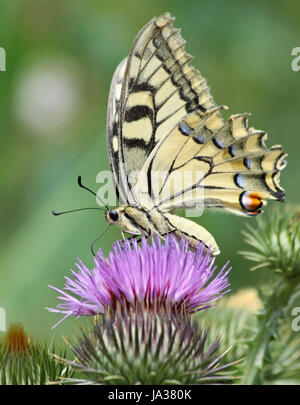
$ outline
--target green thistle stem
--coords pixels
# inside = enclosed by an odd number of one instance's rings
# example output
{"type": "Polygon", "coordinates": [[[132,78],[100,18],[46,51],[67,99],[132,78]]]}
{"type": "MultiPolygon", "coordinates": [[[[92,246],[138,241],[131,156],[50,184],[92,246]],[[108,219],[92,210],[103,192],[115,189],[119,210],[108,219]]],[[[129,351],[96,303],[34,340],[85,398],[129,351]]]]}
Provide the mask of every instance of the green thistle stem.
{"type": "Polygon", "coordinates": [[[245,358],[243,378],[242,379],[241,384],[245,385],[262,384],[264,380],[264,367],[268,360],[268,350],[270,341],[276,336],[278,336],[278,324],[284,315],[284,310],[291,296],[292,296],[299,285],[299,276],[289,280],[284,280],[280,277],[279,282],[273,293],[269,298],[267,304],[265,305],[266,311],[262,311],[258,316],[258,332],[255,337],[250,343],[247,357],[245,358]]]}
{"type": "Polygon", "coordinates": [[[259,328],[260,332],[256,336],[252,344],[244,363],[244,373],[243,378],[241,382],[242,385],[248,385],[257,384],[261,383],[260,373],[263,368],[263,363],[267,346],[272,334],[271,330],[268,327],[272,320],[273,310],[269,309],[265,314],[261,315],[263,317],[260,320],[259,328]]]}

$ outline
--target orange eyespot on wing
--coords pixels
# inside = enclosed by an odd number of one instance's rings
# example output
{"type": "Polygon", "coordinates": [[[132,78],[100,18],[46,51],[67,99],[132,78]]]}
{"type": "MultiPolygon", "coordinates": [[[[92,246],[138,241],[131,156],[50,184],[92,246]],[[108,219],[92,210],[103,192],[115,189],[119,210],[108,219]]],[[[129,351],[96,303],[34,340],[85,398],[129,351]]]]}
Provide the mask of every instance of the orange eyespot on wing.
{"type": "Polygon", "coordinates": [[[266,204],[266,203],[261,194],[256,192],[248,192],[246,191],[240,194],[240,203],[242,207],[246,212],[249,215],[256,215],[262,212],[261,211],[262,206],[266,204]]]}

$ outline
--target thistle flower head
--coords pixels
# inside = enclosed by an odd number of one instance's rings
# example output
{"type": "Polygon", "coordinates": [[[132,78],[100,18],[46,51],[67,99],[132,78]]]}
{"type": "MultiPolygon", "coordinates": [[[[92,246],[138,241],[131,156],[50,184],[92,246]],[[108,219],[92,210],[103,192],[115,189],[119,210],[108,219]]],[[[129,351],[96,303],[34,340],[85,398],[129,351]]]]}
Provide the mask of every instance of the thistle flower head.
{"type": "Polygon", "coordinates": [[[232,364],[221,364],[226,352],[219,354],[219,339],[215,338],[209,345],[208,340],[208,329],[201,330],[196,322],[192,321],[191,317],[168,313],[163,315],[147,311],[134,310],[117,303],[117,310],[109,309],[104,315],[101,323],[97,321],[88,332],[85,331],[75,343],[69,343],[75,356],[75,361],[62,361],[77,370],[76,377],[62,381],[66,383],[119,385],[148,384],[158,385],[167,384],[193,384],[227,382],[232,378],[226,371],[232,364]]]}
{"type": "Polygon", "coordinates": [[[29,352],[30,346],[30,341],[27,336],[24,329],[23,325],[20,323],[14,323],[10,325],[10,326],[4,338],[3,348],[6,355],[17,355],[22,356],[29,352]]]}
{"type": "MultiPolygon", "coordinates": [[[[51,381],[55,381],[62,377],[71,377],[73,374],[72,370],[59,362],[50,355],[48,344],[41,345],[38,340],[32,338],[28,338],[21,323],[15,323],[10,325],[9,329],[4,336],[0,338],[0,385],[18,385],[45,384],[51,381]]],[[[55,352],[54,343],[51,348],[51,353],[55,352]]],[[[59,355],[65,357],[65,352],[60,352],[59,355]]]]}
{"type": "Polygon", "coordinates": [[[252,251],[241,252],[246,258],[257,263],[252,269],[264,268],[268,270],[268,280],[261,285],[259,292],[263,307],[258,313],[255,319],[255,324],[252,337],[247,342],[245,361],[243,365],[244,371],[241,384],[282,384],[299,377],[300,373],[299,360],[300,349],[298,336],[293,331],[291,315],[291,308],[297,308],[296,300],[300,292],[300,211],[298,206],[287,205],[283,208],[275,208],[269,211],[265,217],[257,219],[257,224],[256,228],[250,227],[244,233],[246,242],[252,247],[252,251]]]}
{"type": "Polygon", "coordinates": [[[47,308],[51,311],[65,314],[64,318],[70,315],[92,315],[104,313],[106,307],[115,308],[118,303],[134,308],[137,304],[151,311],[166,309],[177,312],[191,313],[212,306],[214,302],[225,294],[229,285],[227,276],[230,269],[225,265],[214,279],[213,276],[215,271],[214,260],[209,253],[205,253],[202,245],[194,252],[188,250],[188,244],[182,239],[179,243],[173,236],[167,236],[163,244],[159,238],[153,239],[151,245],[143,238],[140,247],[137,242],[133,242],[133,246],[127,241],[123,244],[116,242],[108,258],[104,258],[101,249],[95,259],[95,269],[89,270],[81,261],[77,264],[78,272],[72,271],[73,279],[66,277],[66,282],[63,290],[49,286],[60,293],[59,299],[63,301],[55,309],[47,308]]]}
{"type": "Polygon", "coordinates": [[[266,216],[257,218],[257,227],[248,226],[247,232],[244,232],[245,240],[254,250],[250,251],[241,252],[246,258],[259,264],[251,269],[263,268],[267,268],[287,279],[291,279],[300,275],[300,210],[299,206],[288,205],[284,208],[275,208],[269,211],[266,216]]]}
{"type": "Polygon", "coordinates": [[[232,295],[223,301],[221,306],[224,307],[241,309],[245,309],[251,312],[255,313],[259,311],[263,308],[263,304],[260,298],[257,290],[253,288],[245,288],[232,295]]]}

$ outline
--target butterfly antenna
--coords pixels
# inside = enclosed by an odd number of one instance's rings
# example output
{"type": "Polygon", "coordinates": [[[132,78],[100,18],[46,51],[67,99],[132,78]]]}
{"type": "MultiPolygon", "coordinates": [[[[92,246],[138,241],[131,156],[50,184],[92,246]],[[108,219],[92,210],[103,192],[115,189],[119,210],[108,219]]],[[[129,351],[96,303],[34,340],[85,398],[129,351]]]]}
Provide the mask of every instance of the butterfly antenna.
{"type": "Polygon", "coordinates": [[[97,237],[91,244],[91,251],[94,257],[95,256],[96,256],[94,249],[94,246],[97,241],[105,234],[111,225],[110,223],[103,232],[98,236],[97,237]]]}
{"type": "Polygon", "coordinates": [[[57,216],[68,213],[76,212],[86,210],[97,210],[106,211],[102,208],[98,207],[85,207],[87,208],[82,208],[69,210],[63,211],[52,210],[52,214],[55,216],[57,216]]]}
{"type": "Polygon", "coordinates": [[[103,206],[105,206],[108,211],[109,211],[109,207],[104,202],[96,193],[89,188],[85,186],[82,184],[82,180],[81,176],[78,176],[78,185],[82,188],[88,191],[93,194],[96,198],[97,199],[100,201],[103,206]]]}

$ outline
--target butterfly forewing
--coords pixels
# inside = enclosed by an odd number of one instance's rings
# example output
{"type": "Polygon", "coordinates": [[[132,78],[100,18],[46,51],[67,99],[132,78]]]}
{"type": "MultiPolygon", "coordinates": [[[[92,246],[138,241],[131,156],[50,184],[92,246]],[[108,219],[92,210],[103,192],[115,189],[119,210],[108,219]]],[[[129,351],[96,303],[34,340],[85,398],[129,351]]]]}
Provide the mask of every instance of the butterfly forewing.
{"type": "Polygon", "coordinates": [[[120,115],[119,110],[122,84],[127,61],[127,57],[119,64],[114,74],[111,85],[110,90],[108,105],[107,118],[107,140],[109,159],[112,173],[117,195],[120,201],[127,201],[126,189],[120,181],[120,172],[121,168],[119,162],[119,149],[120,145],[119,134],[119,125],[120,115]]]}
{"type": "Polygon", "coordinates": [[[215,105],[210,95],[206,82],[197,70],[190,65],[191,56],[185,52],[185,42],[181,36],[180,31],[173,28],[173,19],[168,13],[149,22],[139,33],[126,62],[125,70],[123,62],[114,76],[110,99],[110,105],[115,105],[116,109],[109,108],[114,114],[109,113],[109,143],[112,149],[111,156],[114,161],[113,166],[119,168],[120,183],[131,190],[131,204],[137,203],[129,183],[130,173],[140,171],[147,158],[155,146],[166,134],[170,132],[179,121],[191,111],[198,109],[204,111],[215,105]],[[121,93],[119,86],[122,78],[121,93]]]}

